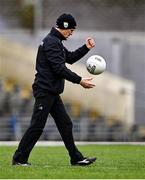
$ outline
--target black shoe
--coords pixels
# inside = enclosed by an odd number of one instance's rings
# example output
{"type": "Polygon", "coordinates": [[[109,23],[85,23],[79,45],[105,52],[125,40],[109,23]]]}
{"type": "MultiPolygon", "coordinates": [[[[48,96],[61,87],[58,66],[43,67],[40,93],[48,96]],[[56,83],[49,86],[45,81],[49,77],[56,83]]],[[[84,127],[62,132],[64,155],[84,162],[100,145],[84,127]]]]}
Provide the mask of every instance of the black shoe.
{"type": "Polygon", "coordinates": [[[16,162],[18,161],[12,160],[12,165],[25,166],[31,166],[31,163],[25,162],[27,163],[16,162]]]}
{"type": "Polygon", "coordinates": [[[95,157],[91,158],[85,158],[81,160],[75,162],[71,161],[71,165],[85,166],[89,165],[95,162],[97,158],[95,157]]]}

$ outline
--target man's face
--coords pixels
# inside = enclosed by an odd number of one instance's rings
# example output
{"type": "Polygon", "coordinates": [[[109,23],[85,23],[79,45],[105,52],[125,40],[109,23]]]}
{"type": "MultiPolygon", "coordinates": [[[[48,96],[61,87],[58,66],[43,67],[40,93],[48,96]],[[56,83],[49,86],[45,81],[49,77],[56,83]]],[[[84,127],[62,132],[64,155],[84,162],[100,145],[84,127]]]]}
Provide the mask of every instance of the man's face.
{"type": "Polygon", "coordinates": [[[62,30],[63,37],[64,36],[67,40],[68,37],[72,35],[75,29],[64,29],[66,30],[62,30]]]}

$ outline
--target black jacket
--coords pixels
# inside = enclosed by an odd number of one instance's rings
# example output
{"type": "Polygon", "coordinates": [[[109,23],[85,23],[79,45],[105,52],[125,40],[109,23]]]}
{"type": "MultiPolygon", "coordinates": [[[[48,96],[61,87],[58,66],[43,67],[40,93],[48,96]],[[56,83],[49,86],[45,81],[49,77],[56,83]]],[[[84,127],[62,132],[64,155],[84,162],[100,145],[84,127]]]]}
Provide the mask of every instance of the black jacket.
{"type": "Polygon", "coordinates": [[[39,46],[36,61],[36,69],[37,73],[36,73],[34,82],[33,87],[34,96],[42,95],[42,94],[50,92],[50,93],[55,94],[59,94],[63,92],[64,88],[64,81],[65,79],[72,82],[73,83],[77,83],[79,84],[81,80],[81,77],[76,74],[66,67],[65,63],[73,64],[74,63],[84,56],[89,50],[86,46],[87,45],[84,45],[73,52],[69,52],[62,44],[62,40],[65,40],[64,36],[57,30],[54,28],[52,28],[49,34],[44,38],[42,42],[39,46]]]}

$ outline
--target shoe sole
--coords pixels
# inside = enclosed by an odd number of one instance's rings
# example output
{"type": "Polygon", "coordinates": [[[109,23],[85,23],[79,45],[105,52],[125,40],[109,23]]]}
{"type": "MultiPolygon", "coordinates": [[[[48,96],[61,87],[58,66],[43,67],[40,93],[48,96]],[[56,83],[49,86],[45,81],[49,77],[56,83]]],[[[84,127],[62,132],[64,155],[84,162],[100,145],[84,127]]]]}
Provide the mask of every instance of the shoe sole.
{"type": "Polygon", "coordinates": [[[97,158],[91,158],[93,159],[89,158],[91,159],[87,158],[89,159],[85,159],[82,161],[77,162],[79,163],[73,164],[71,165],[73,166],[87,166],[95,162],[97,158]]]}
{"type": "Polygon", "coordinates": [[[13,161],[12,160],[12,165],[15,166],[26,166],[24,167],[28,166],[32,166],[31,165],[30,163],[23,163],[25,164],[17,162],[13,161]]]}

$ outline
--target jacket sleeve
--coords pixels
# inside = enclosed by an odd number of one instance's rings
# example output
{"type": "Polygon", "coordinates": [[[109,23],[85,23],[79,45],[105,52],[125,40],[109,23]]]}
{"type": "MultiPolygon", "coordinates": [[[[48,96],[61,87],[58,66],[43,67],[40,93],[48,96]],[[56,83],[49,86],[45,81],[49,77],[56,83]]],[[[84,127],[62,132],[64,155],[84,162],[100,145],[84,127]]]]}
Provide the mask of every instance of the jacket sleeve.
{"type": "Polygon", "coordinates": [[[63,50],[61,48],[58,43],[52,42],[54,43],[46,43],[46,46],[44,43],[44,48],[45,54],[49,64],[50,64],[52,70],[55,74],[57,76],[61,78],[63,78],[71,82],[79,84],[81,80],[81,77],[76,74],[66,67],[65,63],[65,59],[63,54],[63,50]]]}
{"type": "Polygon", "coordinates": [[[65,47],[66,61],[67,63],[72,64],[79,60],[80,59],[85,55],[87,54],[89,50],[85,44],[84,45],[76,50],[71,52],[72,51],[68,51],[65,47]]]}

